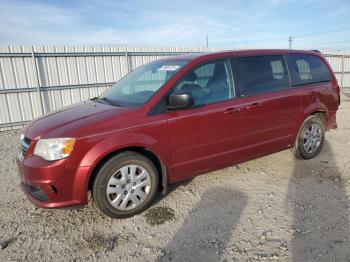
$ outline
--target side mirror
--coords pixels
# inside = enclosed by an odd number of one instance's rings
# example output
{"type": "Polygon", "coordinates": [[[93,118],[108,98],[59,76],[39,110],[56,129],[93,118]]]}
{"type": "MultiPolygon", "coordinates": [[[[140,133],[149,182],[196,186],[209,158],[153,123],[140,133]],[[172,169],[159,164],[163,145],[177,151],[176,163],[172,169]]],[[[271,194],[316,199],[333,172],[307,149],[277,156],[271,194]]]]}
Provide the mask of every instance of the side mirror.
{"type": "Polygon", "coordinates": [[[193,105],[193,98],[191,94],[189,93],[174,93],[176,94],[171,94],[169,97],[169,101],[168,108],[169,110],[173,110],[183,108],[189,107],[193,105]]]}

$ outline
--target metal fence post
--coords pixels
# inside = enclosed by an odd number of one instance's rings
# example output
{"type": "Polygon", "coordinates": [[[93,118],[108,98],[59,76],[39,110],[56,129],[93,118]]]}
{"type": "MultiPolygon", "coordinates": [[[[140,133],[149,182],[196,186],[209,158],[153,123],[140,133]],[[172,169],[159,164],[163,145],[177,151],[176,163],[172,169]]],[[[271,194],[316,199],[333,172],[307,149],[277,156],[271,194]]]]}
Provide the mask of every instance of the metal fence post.
{"type": "Polygon", "coordinates": [[[344,86],[344,65],[345,55],[340,56],[342,57],[341,66],[341,85],[340,83],[342,90],[344,86]]]}
{"type": "Polygon", "coordinates": [[[131,70],[130,69],[129,57],[128,52],[126,47],[125,54],[126,61],[127,67],[127,72],[128,74],[131,70]]]}
{"type": "Polygon", "coordinates": [[[32,50],[31,53],[33,65],[35,72],[35,74],[37,82],[37,92],[40,104],[41,112],[43,115],[45,112],[44,107],[42,99],[41,90],[40,91],[41,86],[40,75],[40,71],[38,70],[37,63],[35,55],[34,49],[32,46],[32,50]]]}

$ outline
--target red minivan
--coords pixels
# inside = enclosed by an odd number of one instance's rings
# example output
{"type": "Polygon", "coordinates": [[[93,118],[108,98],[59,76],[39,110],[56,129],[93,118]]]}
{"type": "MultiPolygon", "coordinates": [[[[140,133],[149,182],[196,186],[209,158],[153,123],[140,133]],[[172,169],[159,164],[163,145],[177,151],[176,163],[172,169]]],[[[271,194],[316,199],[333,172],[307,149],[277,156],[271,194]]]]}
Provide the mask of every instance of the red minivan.
{"type": "Polygon", "coordinates": [[[336,128],[336,113],[340,100],[337,81],[329,65],[322,55],[316,51],[267,50],[250,50],[187,54],[151,62],[134,70],[100,96],[79,104],[45,115],[25,126],[20,139],[20,149],[17,162],[22,188],[31,202],[41,207],[52,208],[86,204],[88,200],[88,191],[91,190],[93,199],[104,214],[116,218],[129,217],[142,211],[150,205],[159,191],[166,193],[168,184],[292,147],[297,157],[307,159],[315,157],[321,150],[327,129],[336,128]]]}

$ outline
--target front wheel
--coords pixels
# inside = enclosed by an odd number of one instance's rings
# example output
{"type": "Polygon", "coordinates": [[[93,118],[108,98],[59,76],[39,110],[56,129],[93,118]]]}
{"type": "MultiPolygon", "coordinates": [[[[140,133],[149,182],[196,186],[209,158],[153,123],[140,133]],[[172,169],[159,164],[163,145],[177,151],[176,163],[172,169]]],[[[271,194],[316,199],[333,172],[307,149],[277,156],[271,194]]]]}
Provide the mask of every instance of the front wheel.
{"type": "Polygon", "coordinates": [[[152,203],[158,191],[159,177],[157,170],[152,161],[140,154],[133,152],[123,152],[109,159],[102,167],[98,173],[93,186],[93,197],[94,201],[100,210],[107,215],[113,218],[123,218],[130,217],[143,211],[152,203]]]}
{"type": "Polygon", "coordinates": [[[302,159],[309,159],[313,158],[318,155],[321,150],[324,143],[325,137],[325,125],[321,119],[317,115],[312,115],[307,118],[302,125],[297,136],[294,148],[294,153],[297,158],[302,159]]]}

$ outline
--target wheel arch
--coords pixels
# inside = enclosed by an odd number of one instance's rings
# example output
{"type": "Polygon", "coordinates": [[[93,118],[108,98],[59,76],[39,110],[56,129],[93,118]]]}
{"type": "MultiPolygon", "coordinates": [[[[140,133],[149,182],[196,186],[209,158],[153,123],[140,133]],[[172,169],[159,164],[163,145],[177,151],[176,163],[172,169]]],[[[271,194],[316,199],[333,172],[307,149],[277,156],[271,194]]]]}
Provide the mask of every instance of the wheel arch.
{"type": "Polygon", "coordinates": [[[303,124],[308,117],[314,115],[315,115],[319,116],[327,128],[327,125],[328,117],[325,110],[318,108],[313,109],[315,110],[311,110],[307,112],[304,112],[304,113],[299,119],[296,124],[295,129],[293,133],[293,143],[295,143],[295,141],[303,124]]]}
{"type": "Polygon", "coordinates": [[[163,194],[166,194],[168,181],[167,176],[167,168],[158,156],[154,152],[147,148],[142,146],[129,146],[131,147],[126,147],[118,149],[108,153],[99,160],[93,168],[90,174],[86,191],[92,190],[93,185],[99,171],[102,167],[109,159],[118,154],[125,152],[133,152],[138,153],[146,157],[152,161],[156,167],[158,172],[160,181],[159,182],[159,186],[163,194]]]}
{"type": "Polygon", "coordinates": [[[318,110],[314,111],[314,112],[310,114],[310,116],[313,115],[317,116],[321,119],[325,126],[326,128],[327,126],[328,118],[327,113],[323,110],[318,110]]]}
{"type": "Polygon", "coordinates": [[[324,133],[327,129],[326,130],[327,118],[327,113],[321,110],[315,110],[315,111],[305,116],[300,124],[295,137],[293,146],[292,151],[293,151],[296,158],[299,159],[308,159],[313,157],[317,155],[318,153],[315,155],[310,157],[306,157],[303,153],[300,152],[300,147],[299,149],[300,143],[299,139],[300,135],[300,131],[301,132],[304,125],[308,120],[315,116],[319,118],[322,123],[323,121],[324,127],[324,133]]]}

